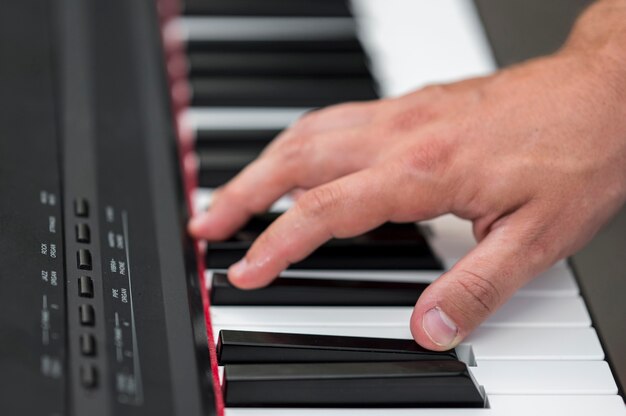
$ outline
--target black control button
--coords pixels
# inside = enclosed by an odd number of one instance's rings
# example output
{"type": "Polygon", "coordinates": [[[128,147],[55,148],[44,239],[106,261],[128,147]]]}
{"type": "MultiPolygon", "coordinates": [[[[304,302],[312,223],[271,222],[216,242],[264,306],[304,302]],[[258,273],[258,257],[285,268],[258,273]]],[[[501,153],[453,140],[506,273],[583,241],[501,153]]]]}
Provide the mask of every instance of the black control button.
{"type": "Polygon", "coordinates": [[[78,286],[79,296],[84,297],[88,297],[90,298],[94,296],[94,291],[93,280],[88,276],[80,276],[78,280],[78,286]]]}
{"type": "Polygon", "coordinates": [[[79,343],[81,353],[85,356],[94,356],[96,353],[96,344],[95,337],[91,334],[85,334],[80,334],[79,343]]]}
{"type": "Polygon", "coordinates": [[[84,270],[91,270],[92,268],[92,259],[90,251],[86,249],[81,249],[77,251],[77,264],[79,269],[84,270]]]}
{"type": "Polygon", "coordinates": [[[74,202],[74,207],[75,215],[81,217],[88,217],[89,215],[89,205],[86,199],[82,198],[77,198],[74,202]]]}
{"type": "Polygon", "coordinates": [[[86,388],[95,388],[98,383],[98,373],[96,368],[92,365],[84,365],[80,367],[80,376],[81,384],[86,388]]]}
{"type": "Polygon", "coordinates": [[[90,243],[90,229],[88,224],[82,223],[80,223],[76,225],[76,240],[81,243],[90,243]]]}
{"type": "Polygon", "coordinates": [[[85,304],[81,304],[79,307],[79,315],[80,323],[85,326],[94,326],[95,322],[95,311],[92,305],[85,304]]]}

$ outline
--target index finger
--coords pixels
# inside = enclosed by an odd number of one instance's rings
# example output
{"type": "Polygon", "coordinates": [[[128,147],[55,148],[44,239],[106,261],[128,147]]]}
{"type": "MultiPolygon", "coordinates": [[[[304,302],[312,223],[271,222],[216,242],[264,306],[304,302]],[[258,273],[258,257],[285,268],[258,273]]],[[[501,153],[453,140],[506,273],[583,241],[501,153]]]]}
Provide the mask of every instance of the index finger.
{"type": "Polygon", "coordinates": [[[291,264],[300,261],[331,238],[349,238],[366,232],[390,220],[403,211],[399,206],[400,201],[415,200],[410,194],[420,194],[417,204],[420,208],[410,207],[414,220],[425,219],[439,215],[438,193],[431,189],[429,183],[414,183],[410,185],[399,175],[390,174],[389,170],[379,167],[374,167],[341,178],[332,182],[313,189],[301,196],[293,207],[280,217],[262,233],[252,246],[244,258],[229,269],[229,278],[233,284],[241,288],[257,288],[268,284],[291,264]]]}

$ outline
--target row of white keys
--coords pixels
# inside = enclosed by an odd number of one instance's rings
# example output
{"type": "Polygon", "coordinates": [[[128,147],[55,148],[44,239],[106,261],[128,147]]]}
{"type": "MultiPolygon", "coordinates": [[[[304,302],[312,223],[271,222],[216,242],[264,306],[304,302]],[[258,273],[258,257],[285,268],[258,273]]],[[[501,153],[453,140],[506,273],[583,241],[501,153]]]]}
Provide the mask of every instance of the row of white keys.
{"type": "Polygon", "coordinates": [[[231,408],[226,409],[225,416],[290,416],[294,415],[305,416],[378,416],[382,414],[390,416],[527,416],[531,415],[562,416],[587,416],[595,414],[605,416],[624,416],[624,404],[619,396],[597,395],[583,395],[579,396],[563,395],[498,395],[489,398],[489,408],[483,409],[307,409],[269,408],[265,409],[231,408]]]}
{"type": "MultiPolygon", "coordinates": [[[[298,326],[369,326],[384,327],[405,326],[409,321],[413,308],[409,307],[312,307],[270,306],[266,307],[248,306],[212,306],[212,321],[219,325],[263,325],[270,321],[274,327],[287,326],[291,327],[298,326]]],[[[555,328],[590,327],[590,318],[583,301],[581,297],[532,297],[513,297],[483,323],[482,327],[532,327],[555,328]]]]}

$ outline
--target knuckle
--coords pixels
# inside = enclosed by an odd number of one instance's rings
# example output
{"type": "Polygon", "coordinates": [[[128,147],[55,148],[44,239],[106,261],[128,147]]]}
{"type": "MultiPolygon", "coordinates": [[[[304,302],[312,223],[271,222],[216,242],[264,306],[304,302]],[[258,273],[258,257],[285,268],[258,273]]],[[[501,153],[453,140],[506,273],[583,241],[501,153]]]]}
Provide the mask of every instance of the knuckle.
{"type": "Polygon", "coordinates": [[[464,299],[459,306],[467,313],[472,315],[477,314],[480,316],[486,316],[493,312],[501,302],[502,296],[497,287],[487,278],[483,275],[479,273],[465,269],[462,269],[457,272],[459,275],[455,281],[460,295],[460,299],[464,299]]]}
{"type": "Polygon", "coordinates": [[[297,201],[296,205],[302,214],[308,217],[319,218],[338,208],[341,203],[343,193],[338,186],[325,186],[313,189],[307,192],[297,201]]]}
{"type": "MultiPolygon", "coordinates": [[[[552,262],[559,258],[564,257],[568,254],[566,247],[567,244],[562,244],[563,240],[560,238],[561,232],[553,230],[548,223],[538,222],[528,230],[526,236],[520,243],[520,251],[524,252],[527,264],[540,265],[552,262]]],[[[562,230],[562,227],[557,227],[556,230],[562,230]]]]}
{"type": "Polygon", "coordinates": [[[290,137],[286,140],[282,141],[277,147],[275,153],[282,163],[288,164],[299,163],[309,155],[313,154],[315,145],[315,140],[313,136],[308,134],[298,134],[290,137]]]}
{"type": "Polygon", "coordinates": [[[438,140],[434,139],[419,144],[408,149],[404,156],[404,165],[408,168],[409,172],[422,174],[425,173],[439,173],[450,165],[454,151],[453,146],[443,139],[438,140]]]}
{"type": "Polygon", "coordinates": [[[411,131],[437,118],[438,114],[433,106],[427,103],[423,103],[420,105],[414,105],[410,108],[397,110],[396,114],[390,119],[386,126],[388,131],[401,133],[404,132],[411,131]]]}

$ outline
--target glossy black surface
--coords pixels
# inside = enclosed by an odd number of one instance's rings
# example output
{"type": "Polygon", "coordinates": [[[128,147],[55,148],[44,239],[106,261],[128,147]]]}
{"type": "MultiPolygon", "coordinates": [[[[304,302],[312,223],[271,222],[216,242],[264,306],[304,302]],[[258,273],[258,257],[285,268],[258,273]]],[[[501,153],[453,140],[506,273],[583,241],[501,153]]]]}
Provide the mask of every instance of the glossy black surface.
{"type": "Polygon", "coordinates": [[[263,363],[360,362],[410,361],[449,360],[457,360],[455,351],[435,352],[422,348],[412,340],[318,335],[222,330],[219,335],[217,349],[219,365],[253,363],[259,364],[263,363]]]}
{"type": "Polygon", "coordinates": [[[252,290],[240,290],[230,284],[225,273],[214,273],[210,293],[211,305],[304,306],[414,306],[418,298],[428,285],[427,283],[413,283],[363,280],[299,278],[280,277],[264,288],[252,290]]]}
{"type": "Polygon", "coordinates": [[[349,77],[359,77],[368,76],[369,72],[365,56],[360,52],[343,52],[335,53],[327,52],[309,53],[297,52],[275,53],[195,52],[188,55],[189,77],[206,76],[253,76],[257,77],[270,76],[305,77],[313,77],[318,78],[342,76],[349,77]]]}
{"type": "Polygon", "coordinates": [[[348,16],[350,13],[347,1],[341,0],[230,0],[186,0],[183,2],[183,13],[193,15],[218,15],[227,16],[231,15],[244,16],[348,16]]]}
{"type": "Polygon", "coordinates": [[[355,35],[338,39],[320,40],[291,40],[287,39],[275,40],[265,40],[261,39],[251,40],[227,40],[193,39],[188,41],[186,45],[186,49],[188,53],[199,51],[220,52],[288,52],[362,52],[363,50],[359,41],[355,35]]]}
{"type": "Polygon", "coordinates": [[[462,362],[450,360],[434,361],[381,362],[367,363],[317,363],[295,364],[233,364],[224,366],[224,393],[227,406],[284,407],[484,407],[484,398],[469,373],[467,366],[462,362]]]}
{"type": "Polygon", "coordinates": [[[190,84],[192,92],[192,106],[209,106],[228,107],[232,106],[251,107],[321,107],[346,101],[357,101],[370,100],[378,98],[374,83],[370,78],[297,78],[275,77],[270,78],[254,77],[209,77],[191,79],[190,84]]]}
{"type": "Polygon", "coordinates": [[[197,151],[208,150],[212,150],[213,148],[224,149],[236,149],[242,147],[254,146],[258,148],[267,144],[281,132],[281,129],[251,129],[229,130],[202,128],[195,131],[196,139],[195,147],[197,151]]]}

